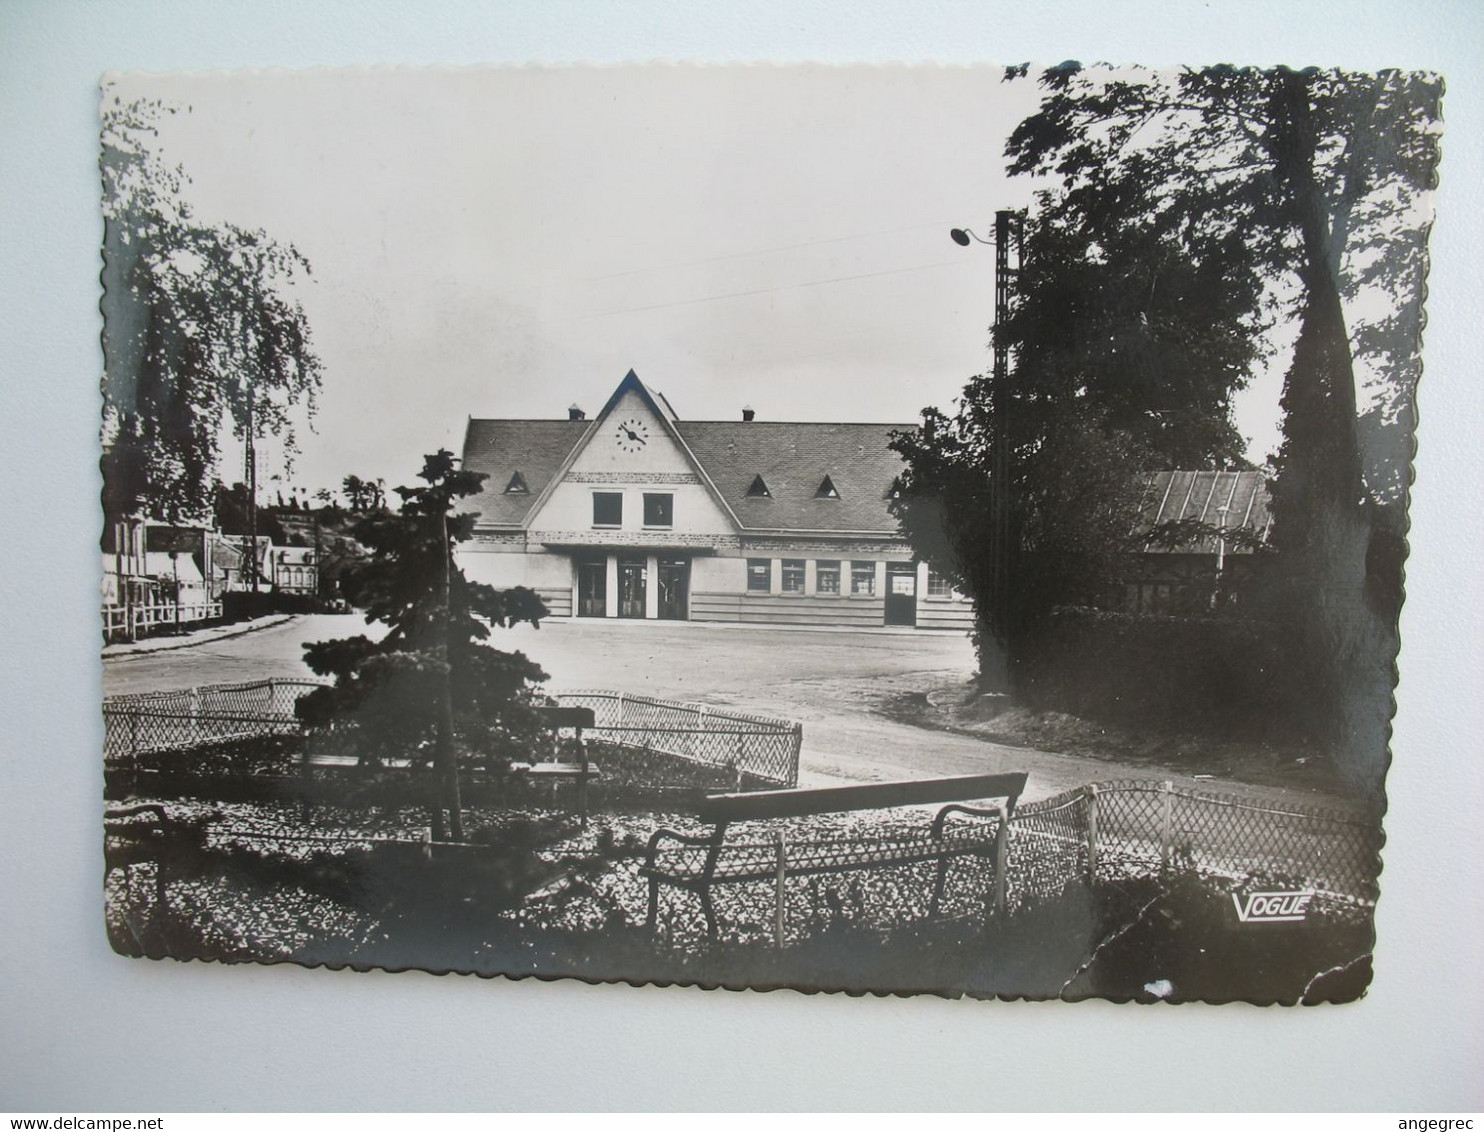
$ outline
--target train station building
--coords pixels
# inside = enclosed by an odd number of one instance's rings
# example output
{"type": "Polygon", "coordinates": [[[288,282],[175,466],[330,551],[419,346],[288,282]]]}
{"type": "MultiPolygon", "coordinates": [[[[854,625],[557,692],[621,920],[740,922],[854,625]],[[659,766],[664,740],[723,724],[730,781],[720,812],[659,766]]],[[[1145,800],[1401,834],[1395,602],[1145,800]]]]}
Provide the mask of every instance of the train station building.
{"type": "Polygon", "coordinates": [[[903,464],[889,446],[890,434],[916,425],[763,421],[747,409],[732,421],[686,421],[631,371],[591,420],[575,405],[564,420],[469,420],[462,467],[487,475],[483,492],[466,502],[478,514],[475,535],[458,550],[467,577],[499,587],[524,585],[538,592],[554,616],[965,629],[973,623],[973,605],[912,553],[889,510],[892,486],[903,464]]]}

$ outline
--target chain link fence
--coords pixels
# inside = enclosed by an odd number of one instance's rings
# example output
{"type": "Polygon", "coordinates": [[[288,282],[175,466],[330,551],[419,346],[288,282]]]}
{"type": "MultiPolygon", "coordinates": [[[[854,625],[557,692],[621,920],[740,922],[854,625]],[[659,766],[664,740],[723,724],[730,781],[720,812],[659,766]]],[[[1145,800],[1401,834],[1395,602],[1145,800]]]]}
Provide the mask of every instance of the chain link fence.
{"type": "Polygon", "coordinates": [[[1038,895],[1053,894],[1075,877],[1121,877],[1179,865],[1205,875],[1239,879],[1254,875],[1372,906],[1378,896],[1379,853],[1384,840],[1378,816],[1293,803],[1268,801],[1150,781],[1117,781],[1086,786],[1018,808],[1011,822],[1010,903],[1015,907],[1038,895]]]}
{"type": "Polygon", "coordinates": [[[267,736],[298,735],[302,728],[293,710],[299,697],[321,684],[315,681],[270,679],[256,682],[202,686],[175,691],[106,697],[102,706],[105,726],[104,758],[111,760],[210,746],[267,736]]]}
{"type": "MultiPolygon", "coordinates": [[[[556,694],[554,698],[564,707],[583,706],[593,708],[596,724],[587,737],[637,750],[655,752],[700,765],[735,772],[788,788],[797,785],[802,727],[789,721],[618,692],[585,690],[556,694]]],[[[268,736],[298,735],[303,732],[293,709],[299,697],[322,684],[313,680],[276,680],[205,686],[174,691],[104,698],[105,757],[110,760],[210,746],[268,736]]]]}
{"type": "Polygon", "coordinates": [[[581,690],[552,694],[563,707],[588,707],[594,711],[595,725],[586,735],[627,747],[663,753],[689,762],[736,771],[783,787],[796,787],[803,726],[789,721],[693,703],[684,703],[609,691],[581,690]]]}

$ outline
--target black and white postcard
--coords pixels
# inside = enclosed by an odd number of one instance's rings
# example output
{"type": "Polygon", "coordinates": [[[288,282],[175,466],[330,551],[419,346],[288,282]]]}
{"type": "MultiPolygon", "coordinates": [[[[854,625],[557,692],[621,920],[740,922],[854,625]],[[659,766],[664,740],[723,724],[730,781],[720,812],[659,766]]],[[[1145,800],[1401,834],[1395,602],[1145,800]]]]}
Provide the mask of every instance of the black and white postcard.
{"type": "Polygon", "coordinates": [[[1372,980],[1385,796],[1443,80],[1428,72],[1068,65],[969,67],[682,66],[414,68],[105,76],[102,86],[102,612],[107,937],[125,955],[734,987],[1156,1002],[1339,1003],[1359,998],[1372,980]]]}

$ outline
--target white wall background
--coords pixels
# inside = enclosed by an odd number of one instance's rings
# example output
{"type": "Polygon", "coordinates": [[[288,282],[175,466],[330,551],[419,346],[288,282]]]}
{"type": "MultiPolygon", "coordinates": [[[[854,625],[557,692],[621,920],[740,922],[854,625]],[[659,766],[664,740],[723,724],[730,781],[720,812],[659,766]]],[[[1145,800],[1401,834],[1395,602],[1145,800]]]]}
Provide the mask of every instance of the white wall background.
{"type": "Polygon", "coordinates": [[[1340,1108],[1437,1110],[1484,1107],[1484,853],[1479,850],[1481,665],[1478,494],[1480,209],[1484,20],[1470,0],[1305,3],[1062,0],[1053,4],[812,0],[673,6],[643,0],[456,2],[79,3],[12,0],[0,10],[0,359],[6,538],[0,541],[0,664],[5,722],[0,774],[0,1104],[23,1110],[666,1108],[1340,1108]],[[1091,60],[1428,66],[1448,76],[1447,132],[1429,311],[1417,481],[1374,991],[1359,1005],[1327,1009],[1027,1005],[743,993],[126,961],[107,950],[101,916],[99,668],[96,641],[98,269],[95,85],[103,70],[545,60],[656,60],[1091,60]]]}

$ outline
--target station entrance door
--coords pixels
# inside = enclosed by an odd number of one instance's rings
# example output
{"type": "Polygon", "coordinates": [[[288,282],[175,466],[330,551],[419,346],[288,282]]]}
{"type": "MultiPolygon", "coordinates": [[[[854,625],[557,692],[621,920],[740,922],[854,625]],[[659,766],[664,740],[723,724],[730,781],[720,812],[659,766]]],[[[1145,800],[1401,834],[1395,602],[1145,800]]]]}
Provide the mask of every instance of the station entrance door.
{"type": "Polygon", "coordinates": [[[688,607],[690,560],[684,557],[674,558],[660,557],[657,566],[659,592],[657,616],[661,619],[682,620],[688,619],[688,607]]]}
{"type": "Polygon", "coordinates": [[[917,607],[916,592],[917,568],[915,563],[888,562],[886,566],[885,625],[915,626],[917,607]]]}
{"type": "Polygon", "coordinates": [[[577,564],[578,588],[578,604],[577,615],[583,617],[605,617],[607,609],[606,563],[603,557],[580,559],[577,564]]]}

